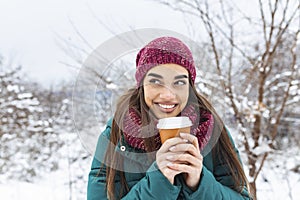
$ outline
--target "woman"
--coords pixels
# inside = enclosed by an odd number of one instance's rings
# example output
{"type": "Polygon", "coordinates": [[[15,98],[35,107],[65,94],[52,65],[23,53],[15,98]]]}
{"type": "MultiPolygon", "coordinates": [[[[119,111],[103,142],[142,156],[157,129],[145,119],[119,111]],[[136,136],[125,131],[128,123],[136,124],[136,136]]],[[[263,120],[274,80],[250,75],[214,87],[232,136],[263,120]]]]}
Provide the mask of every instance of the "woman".
{"type": "Polygon", "coordinates": [[[131,89],[120,99],[113,119],[108,122],[106,130],[100,135],[88,182],[88,199],[180,199],[201,199],[205,200],[216,199],[251,199],[247,189],[248,183],[241,164],[238,153],[231,138],[222,121],[210,103],[196,91],[194,84],[196,75],[195,67],[191,51],[182,41],[172,37],[162,37],[154,40],[141,49],[136,58],[136,87],[131,89]],[[193,123],[190,134],[181,132],[180,137],[170,138],[162,144],[156,126],[158,119],[177,116],[188,116],[193,123]]]}

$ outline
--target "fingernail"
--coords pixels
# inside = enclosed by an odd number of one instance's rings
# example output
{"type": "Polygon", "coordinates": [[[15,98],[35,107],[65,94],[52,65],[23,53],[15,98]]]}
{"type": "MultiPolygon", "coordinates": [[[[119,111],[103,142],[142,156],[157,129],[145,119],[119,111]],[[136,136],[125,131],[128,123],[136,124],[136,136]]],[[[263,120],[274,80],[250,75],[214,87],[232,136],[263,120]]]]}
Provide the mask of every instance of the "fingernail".
{"type": "Polygon", "coordinates": [[[187,143],[189,141],[187,139],[183,139],[183,141],[187,143]]]}
{"type": "Polygon", "coordinates": [[[173,163],[169,162],[171,163],[167,163],[167,166],[173,166],[173,163]]]}
{"type": "Polygon", "coordinates": [[[180,133],[180,136],[183,137],[187,135],[187,133],[180,133]]]}
{"type": "Polygon", "coordinates": [[[175,148],[175,146],[173,146],[168,149],[171,151],[173,151],[175,148]]]}
{"type": "Polygon", "coordinates": [[[174,156],[167,156],[166,159],[169,160],[173,160],[174,156]]]}

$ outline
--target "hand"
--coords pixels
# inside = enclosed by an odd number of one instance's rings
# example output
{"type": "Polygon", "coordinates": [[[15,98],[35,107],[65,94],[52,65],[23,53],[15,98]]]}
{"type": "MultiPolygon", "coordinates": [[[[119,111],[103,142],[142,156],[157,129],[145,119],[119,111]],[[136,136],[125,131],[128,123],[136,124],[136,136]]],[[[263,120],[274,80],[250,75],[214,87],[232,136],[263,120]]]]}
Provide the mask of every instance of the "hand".
{"type": "Polygon", "coordinates": [[[169,163],[168,168],[169,168],[175,171],[179,171],[184,173],[184,177],[187,185],[190,189],[195,190],[196,190],[199,184],[203,165],[203,158],[200,152],[198,141],[196,137],[190,134],[182,133],[180,133],[180,138],[181,136],[182,140],[186,140],[190,143],[178,143],[170,148],[169,151],[173,153],[171,157],[166,158],[172,162],[171,166],[169,163]]]}
{"type": "Polygon", "coordinates": [[[180,138],[181,137],[175,137],[165,141],[157,152],[156,155],[156,162],[158,166],[158,167],[164,176],[169,180],[171,184],[174,184],[174,177],[178,174],[182,173],[182,171],[170,168],[169,165],[172,165],[172,161],[169,160],[169,158],[175,157],[177,153],[173,152],[170,151],[170,148],[176,145],[184,144],[188,142],[188,140],[180,138]]]}

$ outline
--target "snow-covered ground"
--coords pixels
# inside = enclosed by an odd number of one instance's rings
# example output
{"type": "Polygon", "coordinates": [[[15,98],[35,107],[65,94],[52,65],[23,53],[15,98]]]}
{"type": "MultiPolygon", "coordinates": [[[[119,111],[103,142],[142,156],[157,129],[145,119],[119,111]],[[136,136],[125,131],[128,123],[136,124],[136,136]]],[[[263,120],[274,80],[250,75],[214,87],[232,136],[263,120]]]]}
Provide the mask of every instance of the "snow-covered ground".
{"type": "Polygon", "coordinates": [[[40,199],[47,200],[64,200],[69,199],[69,189],[67,184],[65,184],[63,180],[67,180],[67,174],[62,171],[59,171],[52,174],[46,176],[42,179],[34,183],[21,182],[15,181],[8,181],[4,184],[0,184],[0,195],[2,200],[36,200],[40,199]]]}
{"type": "MultiPolygon", "coordinates": [[[[89,167],[90,166],[86,166],[83,176],[81,181],[75,180],[74,182],[74,178],[75,177],[71,178],[73,186],[70,189],[70,173],[67,167],[67,161],[65,167],[55,172],[50,173],[43,176],[43,178],[37,179],[33,183],[23,182],[15,181],[17,180],[5,181],[1,180],[0,189],[0,200],[41,200],[39,199],[47,200],[64,200],[68,199],[77,200],[86,199],[86,193],[85,195],[87,178],[89,167]]],[[[77,166],[76,165],[70,170],[73,175],[77,173],[76,170],[77,166]]],[[[80,173],[82,170],[80,168],[80,173]]]]}
{"type": "MultiPolygon", "coordinates": [[[[86,184],[90,168],[91,158],[83,147],[77,135],[65,133],[60,136],[62,140],[67,141],[67,145],[65,145],[56,152],[59,165],[59,169],[57,171],[44,173],[38,177],[34,178],[31,183],[27,182],[10,179],[7,174],[0,174],[0,200],[36,200],[40,199],[47,200],[77,200],[86,199],[86,184]]],[[[35,168],[39,168],[39,166],[35,166],[35,168]]]]}
{"type": "MultiPolygon", "coordinates": [[[[23,182],[15,180],[11,180],[4,175],[0,175],[0,199],[3,200],[58,200],[82,200],[86,199],[86,192],[87,182],[91,161],[91,157],[80,159],[80,155],[85,154],[86,151],[82,145],[79,138],[75,135],[66,134],[61,136],[66,140],[73,141],[66,145],[57,152],[56,153],[62,155],[59,164],[59,170],[49,173],[43,174],[41,178],[36,178],[33,183],[23,182]],[[69,162],[69,159],[73,160],[74,162],[69,162]],[[76,157],[78,160],[74,161],[76,157]]],[[[286,150],[269,156],[257,180],[257,190],[258,200],[298,200],[300,195],[300,172],[296,173],[291,170],[294,167],[300,162],[300,153],[297,154],[298,148],[294,147],[286,150]]],[[[234,130],[231,131],[234,138],[238,138],[234,130]]],[[[243,153],[241,155],[242,159],[245,158],[243,153]]],[[[246,165],[244,165],[246,171],[248,170],[246,165]]]]}
{"type": "Polygon", "coordinates": [[[298,172],[298,174],[291,172],[285,175],[280,172],[277,171],[280,169],[273,169],[268,166],[266,166],[266,168],[262,170],[257,182],[258,194],[258,200],[298,200],[300,195],[300,175],[298,172]]]}
{"type": "MultiPolygon", "coordinates": [[[[65,170],[60,170],[51,174],[45,175],[43,179],[38,180],[34,183],[30,183],[14,181],[8,181],[0,185],[0,194],[1,200],[41,200],[39,199],[48,200],[64,200],[68,199],[77,200],[86,199],[85,193],[86,185],[84,182],[81,186],[77,185],[76,188],[81,187],[84,193],[78,192],[73,187],[72,192],[72,199],[70,196],[70,189],[68,183],[69,173],[65,170]]],[[[288,177],[283,177],[274,169],[268,167],[262,171],[262,176],[259,177],[258,182],[258,200],[295,200],[299,199],[300,193],[300,174],[290,173],[288,177]]],[[[88,170],[84,176],[87,178],[88,170]]]]}

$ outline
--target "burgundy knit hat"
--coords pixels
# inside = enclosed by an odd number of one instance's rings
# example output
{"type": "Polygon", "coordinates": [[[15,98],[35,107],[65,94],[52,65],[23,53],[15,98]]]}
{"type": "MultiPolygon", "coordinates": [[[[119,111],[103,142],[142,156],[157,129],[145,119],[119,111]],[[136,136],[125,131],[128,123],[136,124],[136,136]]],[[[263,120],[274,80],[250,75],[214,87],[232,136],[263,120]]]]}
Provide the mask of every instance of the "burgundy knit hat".
{"type": "Polygon", "coordinates": [[[167,64],[172,63],[180,65],[188,70],[191,79],[194,83],[196,75],[196,71],[194,62],[192,54],[190,50],[183,42],[176,38],[172,37],[160,37],[148,43],[145,47],[141,49],[137,55],[136,62],[136,72],[135,76],[137,83],[137,87],[141,86],[141,83],[145,75],[152,67],[163,64],[167,64]]]}

